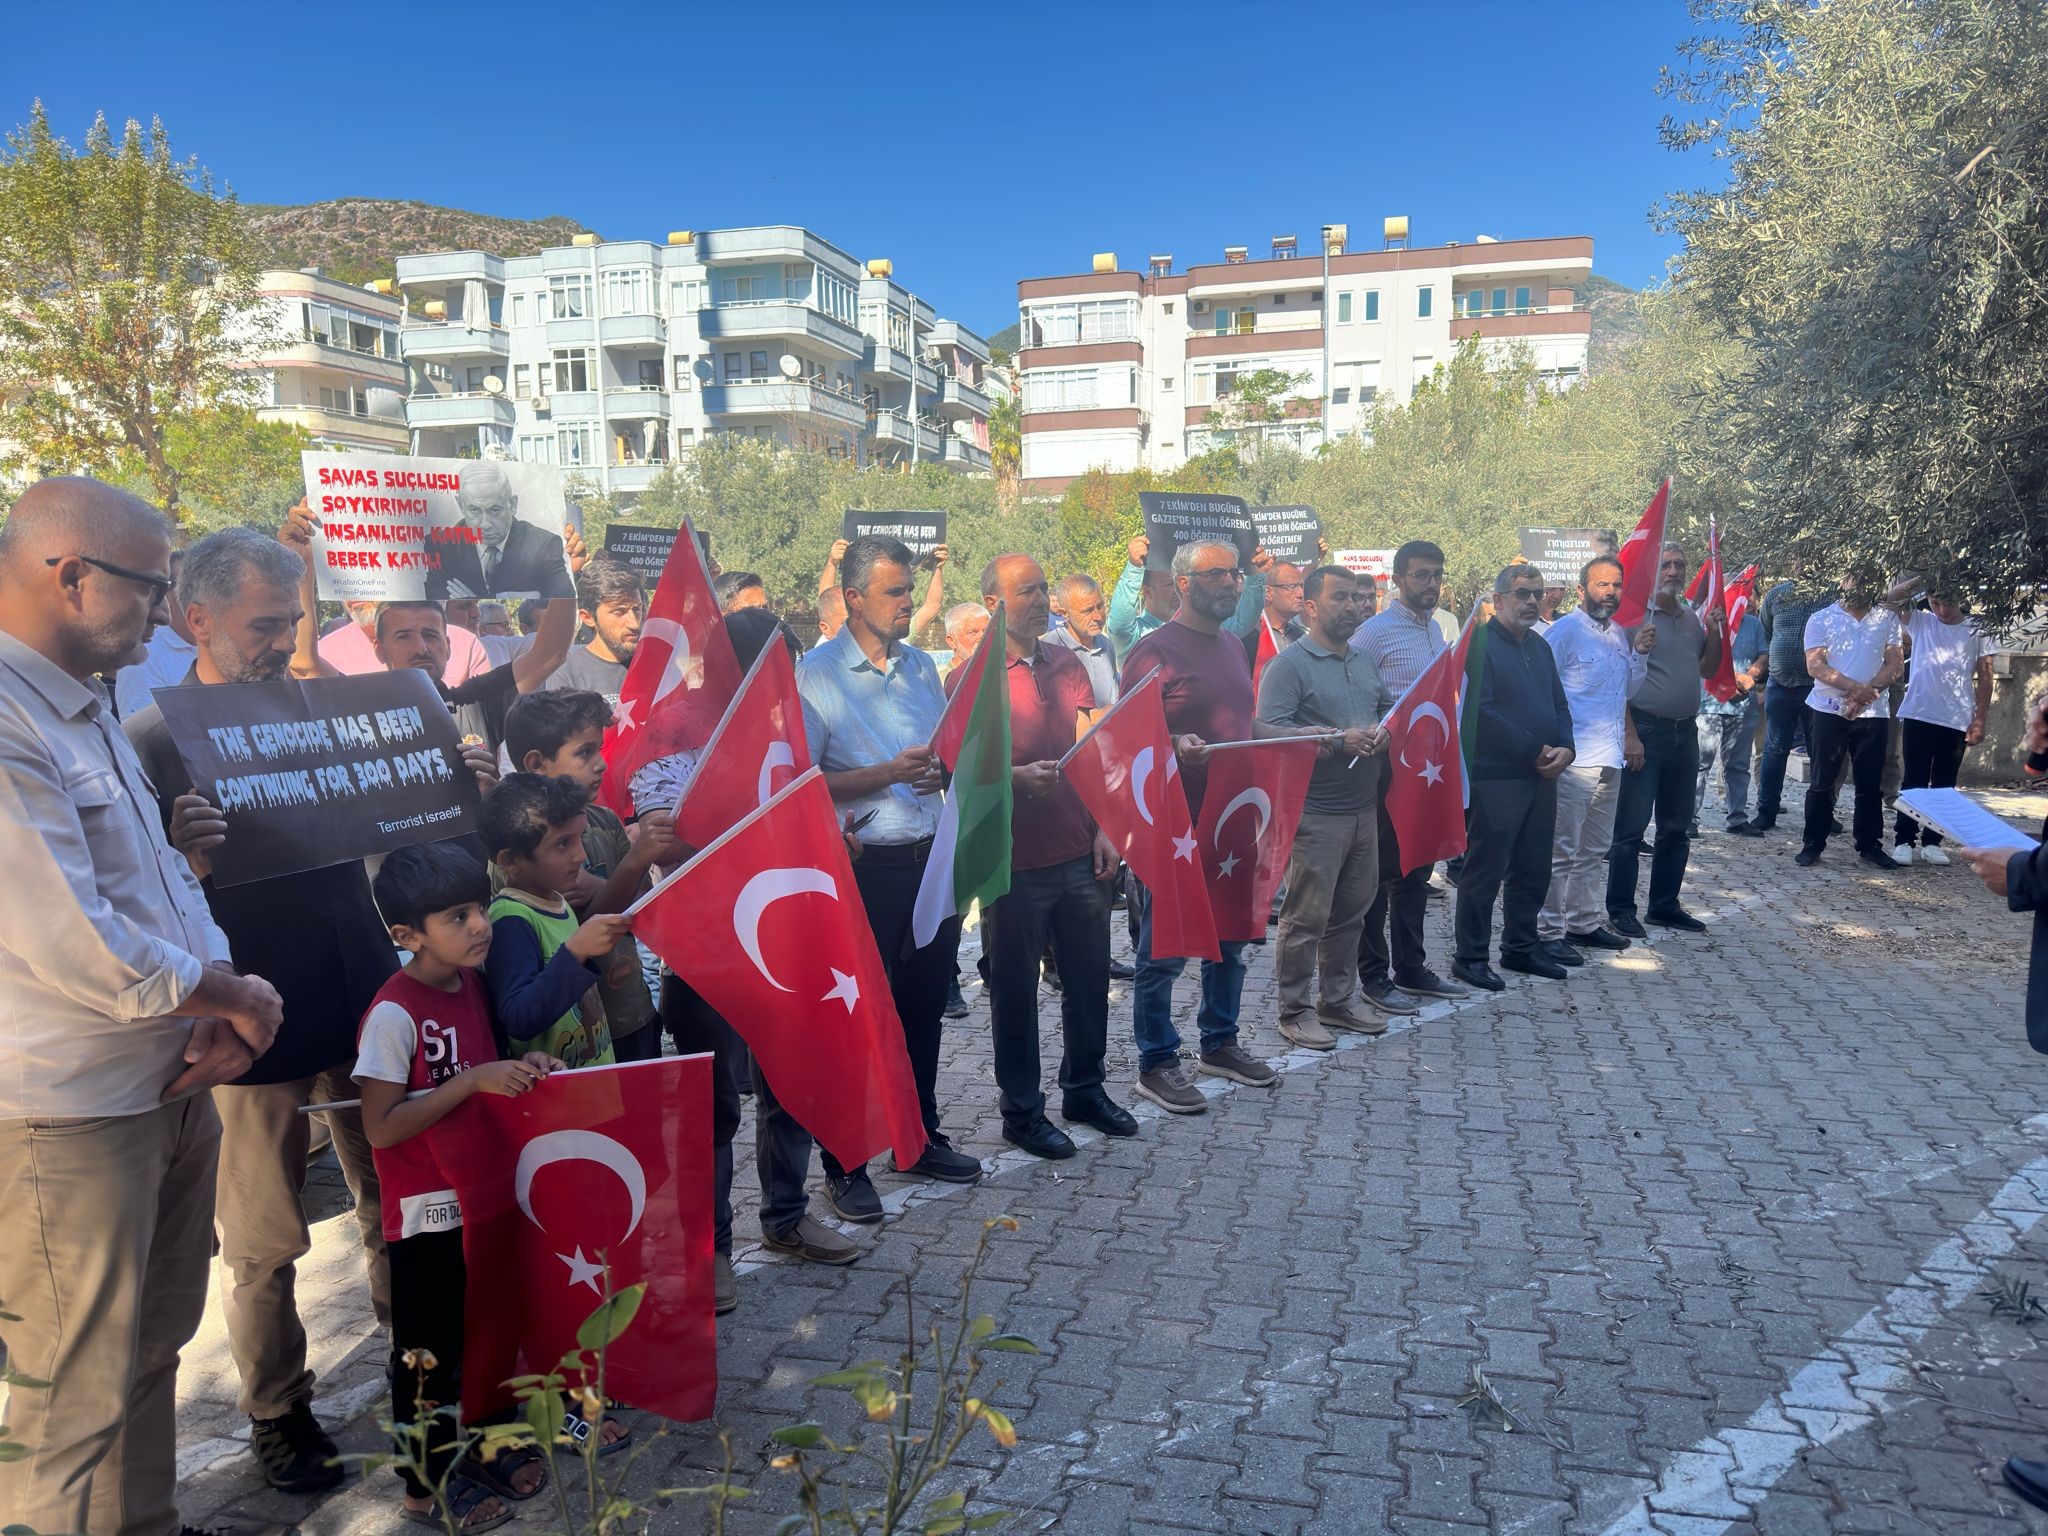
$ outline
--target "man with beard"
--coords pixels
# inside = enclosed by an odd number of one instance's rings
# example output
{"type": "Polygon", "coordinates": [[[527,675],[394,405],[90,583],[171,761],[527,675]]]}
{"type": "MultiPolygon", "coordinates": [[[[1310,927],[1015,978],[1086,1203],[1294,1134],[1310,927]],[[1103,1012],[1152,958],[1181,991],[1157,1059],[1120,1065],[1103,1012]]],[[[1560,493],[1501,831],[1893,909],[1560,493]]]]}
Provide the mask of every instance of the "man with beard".
{"type": "Polygon", "coordinates": [[[1648,938],[1635,906],[1644,834],[1655,814],[1656,834],[1644,920],[1686,932],[1703,932],[1706,925],[1681,907],[1679,899],[1688,862],[1697,787],[1699,751],[1697,724],[1702,679],[1712,676],[1719,666],[1725,617],[1720,605],[1711,606],[1703,622],[1680,597],[1690,568],[1684,547],[1667,543],[1660,552],[1657,590],[1642,624],[1629,635],[1633,645],[1645,629],[1654,636],[1645,654],[1645,677],[1630,700],[1630,719],[1642,753],[1640,767],[1632,761],[1623,776],[1614,835],[1609,851],[1606,905],[1611,929],[1627,938],[1648,938]]]}
{"type": "Polygon", "coordinates": [[[548,689],[595,692],[616,709],[627,673],[645,622],[646,596],[638,571],[615,556],[601,553],[588,559],[576,579],[579,624],[593,632],[588,644],[574,649],[546,682],[548,689]]]}
{"type": "Polygon", "coordinates": [[[1657,629],[1645,624],[1632,639],[1612,622],[1619,605],[1624,573],[1614,556],[1596,556],[1581,569],[1578,606],[1555,622],[1546,635],[1570,711],[1577,755],[1557,780],[1556,822],[1548,893],[1536,922],[1543,954],[1566,967],[1583,963],[1582,948],[1624,950],[1632,941],[1606,927],[1606,859],[1612,837],[1624,768],[1640,764],[1642,752],[1629,717],[1628,704],[1647,676],[1645,656],[1656,643],[1657,629]]]}
{"type": "Polygon", "coordinates": [[[428,574],[426,591],[429,598],[465,598],[532,593],[551,599],[574,596],[564,537],[517,518],[518,500],[503,464],[484,459],[463,467],[456,500],[466,541],[440,544],[441,566],[428,574]]]}
{"type": "MultiPolygon", "coordinates": [[[[1349,644],[1361,621],[1360,582],[1343,567],[1324,565],[1309,571],[1302,584],[1307,633],[1268,663],[1259,686],[1259,718],[1282,726],[1344,732],[1343,750],[1318,762],[1312,774],[1285,878],[1275,961],[1281,1009],[1280,1033],[1293,1044],[1319,1050],[1335,1048],[1334,1028],[1378,1035],[1388,1027],[1383,1013],[1358,998],[1359,933],[1378,885],[1378,803],[1385,783],[1381,755],[1389,739],[1379,722],[1394,702],[1370,656],[1349,644]]],[[[1284,581],[1287,567],[1276,567],[1275,578],[1284,581]]]]}
{"type": "Polygon", "coordinates": [[[1812,775],[1806,797],[1803,845],[1795,861],[1803,867],[1816,864],[1832,830],[1835,784],[1846,759],[1854,781],[1853,842],[1861,861],[1882,869],[1898,868],[1898,862],[1884,849],[1881,787],[1890,711],[1887,690],[1904,668],[1903,643],[1897,613],[1874,602],[1874,574],[1854,566],[1840,577],[1840,601],[1812,615],[1806,623],[1805,662],[1813,681],[1806,723],[1812,775]]]}
{"type": "MultiPolygon", "coordinates": [[[[315,1377],[308,1367],[306,1332],[295,1305],[295,1265],[311,1248],[301,1197],[309,1161],[311,1122],[303,1106],[357,1097],[351,1075],[358,1024],[375,993],[398,967],[361,860],[220,888],[210,879],[212,853],[227,840],[227,821],[194,787],[159,708],[153,703],[124,726],[155,788],[170,841],[189,862],[238,967],[271,978],[283,1001],[285,1024],[273,1049],[213,1098],[222,1123],[216,1215],[225,1320],[259,1469],[273,1488],[292,1493],[318,1492],[343,1481],[335,1445],[311,1414],[315,1377]]],[[[276,682],[287,677],[297,650],[310,640],[306,553],[239,527],[197,541],[185,554],[176,597],[196,641],[196,661],[181,682],[186,686],[276,682]]],[[[354,1200],[375,1314],[388,1326],[391,1288],[380,1227],[380,1190],[358,1110],[327,1111],[334,1148],[354,1200]]],[[[472,769],[490,773],[489,756],[474,747],[464,754],[472,769]]]]}

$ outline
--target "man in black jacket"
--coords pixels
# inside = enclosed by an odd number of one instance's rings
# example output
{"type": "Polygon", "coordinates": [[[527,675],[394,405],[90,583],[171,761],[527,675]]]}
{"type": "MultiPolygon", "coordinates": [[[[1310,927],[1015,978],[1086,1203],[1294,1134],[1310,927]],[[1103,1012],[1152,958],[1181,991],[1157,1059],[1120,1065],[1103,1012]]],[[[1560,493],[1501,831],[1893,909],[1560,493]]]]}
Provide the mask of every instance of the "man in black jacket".
{"type": "Polygon", "coordinates": [[[1495,613],[1474,641],[1485,648],[1476,693],[1477,728],[1469,769],[1468,846],[1458,885],[1453,976],[1469,985],[1497,992],[1505,983],[1488,963],[1494,900],[1503,891],[1501,968],[1561,981],[1568,973],[1557,952],[1545,946],[1537,932],[1537,916],[1547,892],[1556,817],[1556,780],[1576,755],[1570,710],[1547,641],[1533,630],[1545,589],[1541,572],[1520,563],[1503,570],[1496,579],[1495,613]]]}
{"type": "Polygon", "coordinates": [[[574,589],[561,535],[517,518],[518,499],[502,464],[485,459],[463,469],[457,499],[463,525],[474,541],[441,545],[441,567],[427,576],[427,596],[433,599],[535,594],[547,599],[574,598],[574,589]]]}

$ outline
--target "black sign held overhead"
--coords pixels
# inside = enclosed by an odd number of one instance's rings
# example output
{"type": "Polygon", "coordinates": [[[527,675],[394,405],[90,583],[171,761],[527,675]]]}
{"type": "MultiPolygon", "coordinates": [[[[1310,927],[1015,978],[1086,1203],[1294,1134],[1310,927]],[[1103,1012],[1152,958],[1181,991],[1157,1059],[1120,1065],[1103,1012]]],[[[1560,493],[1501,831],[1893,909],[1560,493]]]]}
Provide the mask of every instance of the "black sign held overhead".
{"type": "Polygon", "coordinates": [[[844,514],[842,537],[850,542],[861,537],[880,537],[897,539],[909,548],[917,564],[928,564],[931,551],[946,542],[947,513],[943,511],[904,511],[847,509],[844,514]]]}
{"type": "Polygon", "coordinates": [[[1583,528],[1523,528],[1518,531],[1523,559],[1543,573],[1549,585],[1574,586],[1585,563],[1598,555],[1614,557],[1617,551],[1617,538],[1612,530],[1583,528]]]}
{"type": "Polygon", "coordinates": [[[1237,545],[1241,570],[1250,571],[1251,558],[1260,541],[1252,514],[1241,497],[1208,493],[1140,491],[1139,496],[1149,548],[1146,565],[1153,570],[1167,570],[1179,545],[1200,540],[1214,540],[1237,545]]]}
{"type": "Polygon", "coordinates": [[[462,760],[455,722],[425,673],[411,669],[315,680],[191,686],[158,690],[155,698],[196,790],[225,813],[227,840],[211,854],[214,883],[229,886],[346,862],[406,845],[468,834],[476,829],[479,792],[475,777],[462,760]]]}
{"type": "Polygon", "coordinates": [[[1283,505],[1250,509],[1260,543],[1276,561],[1297,565],[1305,569],[1317,563],[1322,532],[1319,516],[1314,507],[1303,505],[1283,505]]]}
{"type": "MultiPolygon", "coordinates": [[[[606,527],[604,549],[606,553],[622,560],[636,571],[650,590],[657,583],[680,534],[680,529],[613,523],[606,527]]],[[[709,535],[698,533],[699,543],[709,565],[709,535]]]]}

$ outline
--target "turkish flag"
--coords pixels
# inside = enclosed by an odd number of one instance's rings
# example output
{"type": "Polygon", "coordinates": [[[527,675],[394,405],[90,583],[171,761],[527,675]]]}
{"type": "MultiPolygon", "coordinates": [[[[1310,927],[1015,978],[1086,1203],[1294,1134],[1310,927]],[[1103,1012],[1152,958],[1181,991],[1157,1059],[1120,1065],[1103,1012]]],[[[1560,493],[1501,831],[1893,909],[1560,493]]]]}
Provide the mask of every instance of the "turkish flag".
{"type": "Polygon", "coordinates": [[[688,860],[630,908],[634,933],[746,1039],[781,1104],[845,1167],[856,1167],[887,1147],[906,1169],[922,1155],[927,1138],[899,1017],[822,773],[813,766],[688,860]]]}
{"type": "Polygon", "coordinates": [[[1720,659],[1714,676],[1706,680],[1705,688],[1717,698],[1727,703],[1737,697],[1733,653],[1735,637],[1747,614],[1754,597],[1757,567],[1752,565],[1744,570],[1731,582],[1723,582],[1717,527],[1710,524],[1710,562],[1714,568],[1713,587],[1717,592],[1724,619],[1720,659]]]}
{"type": "Polygon", "coordinates": [[[1210,903],[1219,940],[1246,941],[1264,937],[1273,898],[1284,875],[1320,744],[1315,740],[1270,739],[1216,750],[1209,756],[1203,815],[1197,830],[1198,854],[1207,877],[1210,903]]]}
{"type": "Polygon", "coordinates": [[[770,636],[704,748],[675,815],[675,835],[688,848],[703,848],[812,765],[792,661],[779,637],[770,636]]]}
{"type": "Polygon", "coordinates": [[[1618,556],[1623,572],[1620,606],[1611,622],[1631,629],[1643,622],[1656,589],[1662,548],[1664,543],[1671,481],[1667,478],[1662,483],[1643,513],[1635,529],[1622,544],[1618,556]]]}
{"type": "Polygon", "coordinates": [[[1398,844],[1403,874],[1463,852],[1466,846],[1464,761],[1459,730],[1460,694],[1474,623],[1469,619],[1458,640],[1430,663],[1381,722],[1389,734],[1389,776],[1383,799],[1398,844]]]}
{"type": "Polygon", "coordinates": [[[622,689],[614,723],[604,736],[606,771],[598,791],[600,802],[629,819],[637,812],[630,802],[630,780],[644,765],[679,751],[703,746],[737,691],[741,672],[693,530],[686,520],[656,585],[622,689]]]}
{"type": "Polygon", "coordinates": [[[1279,646],[1271,625],[1262,612],[1259,618],[1259,627],[1257,633],[1257,648],[1252,668],[1252,676],[1255,699],[1265,666],[1279,653],[1279,646]]]}
{"type": "Polygon", "coordinates": [[[1157,669],[1128,689],[1061,761],[1059,772],[1074,789],[1101,830],[1146,888],[1151,917],[1152,954],[1156,957],[1221,958],[1196,837],[1164,715],[1157,669]]]}
{"type": "Polygon", "coordinates": [[[717,1389],[713,1286],[712,1140],[712,1056],[702,1055],[554,1073],[523,1096],[474,1095],[425,1134],[461,1205],[466,1269],[462,1409],[469,1424],[515,1406],[509,1377],[553,1372],[578,1344],[578,1329],[610,1294],[644,1283],[638,1310],[604,1357],[605,1392],[627,1404],[680,1421],[710,1418],[717,1389]]]}

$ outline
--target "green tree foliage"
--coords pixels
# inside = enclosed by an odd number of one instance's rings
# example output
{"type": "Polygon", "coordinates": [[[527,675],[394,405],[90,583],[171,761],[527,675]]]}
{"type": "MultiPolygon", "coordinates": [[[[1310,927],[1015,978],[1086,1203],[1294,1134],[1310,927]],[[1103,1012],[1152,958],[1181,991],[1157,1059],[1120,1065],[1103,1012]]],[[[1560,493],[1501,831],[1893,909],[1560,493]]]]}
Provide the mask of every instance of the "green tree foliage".
{"type": "Polygon", "coordinates": [[[210,176],[193,161],[174,160],[165,129],[129,121],[118,142],[103,118],[95,120],[81,153],[54,134],[39,101],[27,126],[9,135],[0,162],[0,437],[15,445],[1,469],[15,476],[74,469],[104,473],[124,454],[141,462],[158,502],[174,514],[181,508],[181,474],[169,445],[178,416],[239,400],[243,383],[233,364],[267,339],[254,307],[258,260],[232,193],[216,196],[210,176]]]}
{"type": "MultiPolygon", "coordinates": [[[[222,406],[208,410],[180,412],[166,424],[163,455],[179,482],[181,522],[196,536],[232,526],[250,526],[273,532],[305,490],[301,453],[316,446],[313,435],[289,423],[262,420],[247,406],[222,406]]],[[[132,450],[121,453],[110,466],[107,478],[149,499],[156,487],[147,463],[132,450]]]]}
{"type": "Polygon", "coordinates": [[[1694,116],[1666,122],[1668,143],[1712,148],[1726,187],[1676,196],[1664,212],[1687,242],[1677,284],[1705,325],[1739,350],[1739,363],[1701,421],[1707,446],[1751,482],[1740,524],[1760,544],[1836,560],[1845,553],[1950,575],[1975,587],[1977,604],[1995,619],[2011,612],[2027,585],[2048,576],[2048,8],[2029,0],[1693,0],[1704,32],[1665,87],[1694,116]]]}

